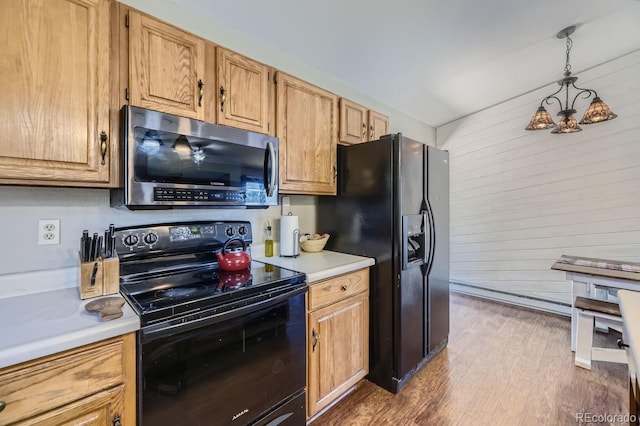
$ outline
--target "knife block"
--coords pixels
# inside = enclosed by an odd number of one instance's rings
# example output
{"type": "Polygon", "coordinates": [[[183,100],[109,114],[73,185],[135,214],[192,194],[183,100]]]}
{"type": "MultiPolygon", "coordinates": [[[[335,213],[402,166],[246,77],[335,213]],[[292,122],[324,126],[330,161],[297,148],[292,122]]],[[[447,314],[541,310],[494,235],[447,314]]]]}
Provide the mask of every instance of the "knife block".
{"type": "Polygon", "coordinates": [[[109,258],[102,259],[103,275],[103,295],[115,294],[119,293],[119,257],[111,257],[109,258]]]}
{"type": "Polygon", "coordinates": [[[105,295],[114,294],[119,292],[119,257],[112,257],[110,258],[99,258],[94,261],[88,262],[84,262],[80,261],[79,274],[79,290],[81,299],[86,299],[105,295]]]}

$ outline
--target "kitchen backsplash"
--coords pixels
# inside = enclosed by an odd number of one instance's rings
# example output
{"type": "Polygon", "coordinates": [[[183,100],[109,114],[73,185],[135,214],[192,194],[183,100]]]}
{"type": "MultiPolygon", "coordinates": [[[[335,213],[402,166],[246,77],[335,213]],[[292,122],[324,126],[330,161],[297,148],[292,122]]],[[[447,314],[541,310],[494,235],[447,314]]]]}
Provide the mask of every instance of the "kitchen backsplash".
{"type": "MultiPolygon", "coordinates": [[[[197,209],[150,211],[132,211],[109,207],[109,189],[71,188],[52,188],[0,186],[0,233],[2,240],[0,247],[0,277],[8,275],[37,271],[46,271],[77,267],[77,254],[83,228],[97,233],[107,228],[110,223],[121,226],[192,220],[249,220],[252,225],[255,244],[263,244],[265,237],[265,222],[270,221],[273,226],[273,237],[277,241],[279,237],[280,206],[252,210],[238,209],[197,209]],[[60,219],[60,245],[38,245],[38,219],[60,219]]],[[[292,212],[300,217],[301,232],[314,232],[316,198],[311,196],[290,196],[292,212]]]]}

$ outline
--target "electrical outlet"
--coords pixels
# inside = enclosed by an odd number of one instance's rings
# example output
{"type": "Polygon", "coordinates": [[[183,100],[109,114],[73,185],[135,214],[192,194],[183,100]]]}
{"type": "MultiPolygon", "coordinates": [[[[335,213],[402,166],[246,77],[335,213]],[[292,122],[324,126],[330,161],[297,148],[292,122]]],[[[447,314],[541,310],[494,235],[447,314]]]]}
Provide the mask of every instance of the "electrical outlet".
{"type": "Polygon", "coordinates": [[[45,220],[38,220],[38,245],[45,245],[60,244],[60,219],[47,219],[45,220]]]}

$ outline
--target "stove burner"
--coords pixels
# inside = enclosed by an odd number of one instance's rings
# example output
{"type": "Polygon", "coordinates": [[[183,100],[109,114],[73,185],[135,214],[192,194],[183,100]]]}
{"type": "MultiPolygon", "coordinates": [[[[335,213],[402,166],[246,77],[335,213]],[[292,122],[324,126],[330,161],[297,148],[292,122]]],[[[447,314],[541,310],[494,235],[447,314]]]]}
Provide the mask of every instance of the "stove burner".
{"type": "Polygon", "coordinates": [[[157,298],[180,298],[184,297],[189,296],[207,287],[203,285],[194,285],[192,286],[186,286],[170,288],[165,289],[156,291],[154,295],[156,299],[157,298]]]}

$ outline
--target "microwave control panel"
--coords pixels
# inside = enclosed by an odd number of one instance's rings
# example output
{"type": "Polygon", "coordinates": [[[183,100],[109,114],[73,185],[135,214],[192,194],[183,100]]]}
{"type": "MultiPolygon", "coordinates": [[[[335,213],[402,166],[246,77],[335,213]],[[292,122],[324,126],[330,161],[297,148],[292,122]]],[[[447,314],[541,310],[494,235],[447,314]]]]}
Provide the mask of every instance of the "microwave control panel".
{"type": "Polygon", "coordinates": [[[245,191],[214,190],[200,189],[186,189],[170,188],[154,187],[154,201],[169,201],[210,202],[244,203],[246,199],[246,195],[245,191]]]}

